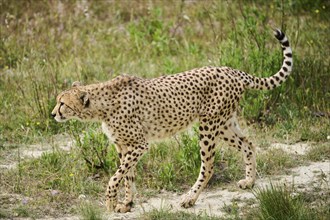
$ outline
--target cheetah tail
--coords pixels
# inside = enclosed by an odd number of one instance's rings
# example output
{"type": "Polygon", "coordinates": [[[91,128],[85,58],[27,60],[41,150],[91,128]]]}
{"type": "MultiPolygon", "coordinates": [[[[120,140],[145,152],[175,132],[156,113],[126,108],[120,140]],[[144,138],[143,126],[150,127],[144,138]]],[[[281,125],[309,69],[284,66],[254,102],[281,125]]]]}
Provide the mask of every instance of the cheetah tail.
{"type": "Polygon", "coordinates": [[[293,62],[292,54],[292,50],[289,44],[289,42],[287,38],[284,33],[280,30],[275,28],[274,33],[275,37],[277,38],[280,43],[283,50],[283,55],[284,57],[281,69],[274,75],[270,77],[263,78],[255,77],[252,76],[251,80],[248,86],[249,88],[253,89],[266,90],[270,90],[275,88],[281,85],[288,77],[291,74],[293,62]]]}

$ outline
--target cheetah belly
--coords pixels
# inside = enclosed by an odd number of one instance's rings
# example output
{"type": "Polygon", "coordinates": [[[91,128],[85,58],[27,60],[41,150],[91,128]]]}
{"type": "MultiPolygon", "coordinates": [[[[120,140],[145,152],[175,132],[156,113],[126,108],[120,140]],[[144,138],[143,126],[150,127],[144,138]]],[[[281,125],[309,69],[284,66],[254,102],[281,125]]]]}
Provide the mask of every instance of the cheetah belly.
{"type": "Polygon", "coordinates": [[[145,132],[148,140],[153,140],[162,139],[173,136],[174,135],[179,132],[184,130],[188,127],[189,127],[193,124],[199,120],[195,119],[195,120],[187,121],[182,125],[179,125],[175,127],[168,125],[168,127],[165,127],[167,126],[163,124],[158,126],[159,125],[150,125],[149,123],[150,130],[145,132]]]}
{"type": "Polygon", "coordinates": [[[184,130],[198,120],[197,110],[189,109],[192,111],[183,111],[173,107],[169,108],[161,108],[161,104],[159,109],[158,107],[155,113],[151,114],[145,113],[144,116],[143,126],[146,133],[147,140],[151,140],[160,139],[172,136],[180,131],[184,130]]]}

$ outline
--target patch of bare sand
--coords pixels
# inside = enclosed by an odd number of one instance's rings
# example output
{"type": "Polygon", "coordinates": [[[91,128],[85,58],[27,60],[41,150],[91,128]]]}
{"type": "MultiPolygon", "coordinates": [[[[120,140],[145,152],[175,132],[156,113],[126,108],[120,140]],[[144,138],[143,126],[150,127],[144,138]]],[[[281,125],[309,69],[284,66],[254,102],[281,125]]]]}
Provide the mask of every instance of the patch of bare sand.
{"type": "Polygon", "coordinates": [[[305,155],[308,150],[310,149],[310,145],[308,143],[304,143],[298,142],[300,143],[291,144],[291,145],[280,143],[275,143],[271,145],[271,149],[281,149],[288,153],[292,154],[301,155],[305,155]]]}
{"type": "MultiPolygon", "coordinates": [[[[151,198],[145,202],[136,201],[135,207],[133,208],[131,212],[123,214],[113,213],[108,215],[106,219],[114,219],[118,220],[125,219],[138,219],[139,216],[144,213],[156,209],[166,209],[174,212],[181,211],[198,214],[201,213],[205,213],[209,215],[222,217],[225,215],[224,208],[226,206],[232,205],[234,200],[239,207],[244,206],[249,199],[254,199],[254,196],[251,190],[241,190],[237,187],[237,191],[230,191],[226,189],[220,189],[204,190],[199,197],[194,207],[186,209],[180,207],[180,200],[182,195],[179,195],[175,193],[168,192],[164,192],[156,196],[151,198]]],[[[256,182],[256,187],[265,187],[270,186],[270,183],[275,184],[283,184],[290,185],[294,184],[294,186],[301,190],[313,189],[314,187],[321,188],[325,190],[329,190],[330,174],[330,161],[312,163],[307,166],[303,166],[292,169],[291,175],[272,176],[268,178],[258,179],[256,182]]]]}
{"type": "MultiPolygon", "coordinates": [[[[52,152],[52,150],[56,149],[60,149],[65,151],[69,151],[73,146],[74,148],[74,142],[70,137],[63,135],[57,135],[52,138],[50,142],[43,143],[30,145],[25,145],[23,144],[17,145],[17,148],[13,150],[10,154],[5,155],[0,164],[0,169],[11,169],[16,168],[18,161],[18,156],[20,160],[22,160],[32,158],[36,158],[41,157],[42,153],[52,152]]],[[[5,147],[7,147],[6,144],[5,147]]]]}

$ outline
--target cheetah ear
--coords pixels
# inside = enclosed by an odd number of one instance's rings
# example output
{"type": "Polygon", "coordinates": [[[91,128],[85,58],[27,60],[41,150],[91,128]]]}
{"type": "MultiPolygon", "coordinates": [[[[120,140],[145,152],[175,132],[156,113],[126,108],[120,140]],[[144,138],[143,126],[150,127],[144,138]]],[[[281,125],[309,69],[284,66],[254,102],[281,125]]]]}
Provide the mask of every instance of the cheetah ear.
{"type": "Polygon", "coordinates": [[[80,91],[79,98],[84,107],[88,107],[90,103],[89,97],[88,93],[84,91],[80,91]]]}
{"type": "Polygon", "coordinates": [[[76,81],[72,83],[72,87],[82,86],[82,83],[78,81],[76,81]]]}

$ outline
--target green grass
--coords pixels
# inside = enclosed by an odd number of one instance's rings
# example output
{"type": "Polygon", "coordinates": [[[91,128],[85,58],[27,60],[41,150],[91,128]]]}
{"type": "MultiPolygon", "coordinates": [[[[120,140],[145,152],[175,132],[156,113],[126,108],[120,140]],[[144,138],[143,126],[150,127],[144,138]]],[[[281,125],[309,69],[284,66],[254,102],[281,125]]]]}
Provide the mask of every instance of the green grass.
{"type": "MultiPolygon", "coordinates": [[[[319,199],[315,199],[320,206],[317,210],[314,203],[312,207],[309,200],[311,196],[305,193],[295,192],[293,188],[288,188],[288,186],[278,185],[271,184],[268,188],[259,188],[254,190],[255,196],[259,205],[259,206],[255,212],[252,216],[248,216],[248,219],[258,219],[262,220],[271,219],[277,220],[288,219],[297,219],[301,220],[306,219],[327,219],[330,215],[327,202],[328,203],[327,199],[323,199],[322,198],[320,202],[319,199]]],[[[249,212],[253,214],[253,211],[249,212]]]]}
{"type": "Polygon", "coordinates": [[[33,215],[32,215],[30,210],[29,209],[26,205],[20,205],[13,211],[15,212],[17,216],[22,217],[33,217],[33,215]]]}
{"type": "Polygon", "coordinates": [[[328,143],[322,143],[324,144],[320,144],[312,146],[307,153],[306,156],[307,159],[312,161],[316,161],[329,160],[330,158],[330,148],[328,143]]]}
{"type": "Polygon", "coordinates": [[[281,149],[269,149],[271,150],[267,150],[260,152],[257,156],[257,162],[259,175],[276,175],[285,174],[288,169],[298,166],[302,163],[302,160],[297,156],[288,154],[288,153],[281,149]]]}
{"type": "Polygon", "coordinates": [[[144,214],[139,218],[142,220],[142,219],[145,220],[219,220],[222,218],[211,216],[209,216],[204,213],[196,214],[187,213],[182,211],[176,212],[172,212],[168,209],[162,209],[158,210],[153,210],[144,214]]]}
{"type": "Polygon", "coordinates": [[[34,217],[42,217],[46,215],[61,216],[67,213],[76,213],[73,207],[79,204],[78,199],[79,195],[88,195],[96,200],[102,197],[104,193],[104,187],[109,177],[100,171],[97,176],[90,170],[83,159],[78,156],[79,154],[74,151],[69,152],[64,152],[60,150],[53,150],[55,151],[45,153],[39,158],[21,161],[16,168],[1,171],[1,191],[10,195],[20,195],[24,198],[18,203],[25,203],[16,207],[17,203],[11,204],[10,200],[4,202],[13,217],[13,213],[19,213],[20,216],[26,213],[31,217],[32,212],[34,217]]]}
{"type": "MultiPolygon", "coordinates": [[[[298,165],[303,160],[319,161],[329,159],[330,103],[330,80],[329,76],[330,46],[329,39],[330,31],[329,2],[318,0],[263,1],[257,0],[227,2],[223,1],[154,1],[150,2],[128,1],[20,1],[2,0],[0,4],[1,9],[0,20],[0,163],[13,160],[18,163],[18,168],[10,170],[1,170],[1,191],[16,193],[29,198],[29,207],[21,206],[11,207],[23,216],[38,217],[48,214],[55,216],[80,212],[71,206],[79,205],[77,198],[81,193],[95,199],[102,198],[107,180],[115,170],[119,162],[115,149],[99,129],[99,125],[79,122],[57,123],[49,116],[55,104],[55,97],[61,91],[69,88],[72,82],[79,80],[86,84],[109,80],[122,73],[148,78],[171,74],[206,65],[230,66],[257,76],[270,76],[279,69],[282,59],[281,48],[271,33],[271,26],[281,27],[289,37],[294,53],[294,66],[292,76],[281,87],[269,92],[247,91],[240,105],[239,114],[252,128],[251,132],[261,145],[268,146],[271,139],[280,142],[312,141],[317,143],[303,158],[296,158],[277,150],[262,152],[258,157],[258,168],[261,175],[281,174],[287,169],[298,165]],[[49,142],[55,134],[68,134],[75,140],[76,148],[68,152],[56,149],[32,160],[20,160],[18,154],[21,145],[49,142]],[[52,204],[53,209],[46,208],[43,204],[52,204]]],[[[198,175],[200,163],[198,137],[195,131],[193,135],[185,133],[163,142],[154,144],[138,165],[137,186],[143,188],[184,191],[191,187],[198,175]]],[[[209,183],[211,187],[234,182],[242,178],[244,174],[241,155],[222,146],[216,153],[215,174],[209,183]]],[[[146,214],[151,219],[180,217],[188,219],[202,217],[183,213],[173,214],[163,210],[146,214]]],[[[87,212],[81,214],[87,218],[100,218],[99,212],[94,212],[90,204],[85,204],[87,212]]],[[[9,214],[0,210],[0,216],[9,214]]]]}
{"type": "Polygon", "coordinates": [[[100,208],[90,202],[82,202],[79,207],[78,209],[78,213],[82,216],[81,217],[80,219],[85,220],[100,220],[104,219],[102,215],[102,212],[100,208]]]}
{"type": "MultiPolygon", "coordinates": [[[[329,47],[327,41],[329,33],[327,13],[330,7],[328,3],[319,1],[302,4],[297,1],[282,5],[280,1],[268,2],[252,1],[248,4],[234,3],[228,5],[222,1],[187,3],[176,1],[169,5],[163,2],[158,2],[151,7],[146,4],[132,3],[128,7],[125,1],[113,3],[105,1],[84,3],[79,1],[73,1],[69,3],[48,3],[25,2],[20,4],[7,0],[2,2],[1,26],[2,34],[0,45],[0,94],[2,101],[0,105],[1,132],[0,141],[17,140],[24,142],[34,142],[53,134],[68,131],[70,126],[56,124],[49,116],[55,102],[55,97],[59,91],[68,88],[73,81],[80,80],[86,83],[108,80],[122,73],[127,73],[148,78],[166,74],[170,74],[205,65],[226,65],[243,70],[258,76],[269,76],[278,70],[281,60],[281,51],[277,42],[271,35],[269,25],[272,22],[286,31],[291,41],[294,52],[294,71],[291,78],[281,87],[271,92],[248,92],[241,105],[241,114],[250,121],[272,126],[282,123],[292,124],[298,119],[315,120],[315,114],[328,115],[330,111],[330,104],[326,100],[330,99],[329,84],[329,47]],[[83,7],[88,8],[88,14],[83,13],[83,7]],[[305,5],[310,5],[309,9],[304,12],[305,5]],[[7,114],[13,111],[17,114],[7,114]]],[[[85,125],[78,125],[83,130],[85,125]]],[[[307,139],[313,139],[312,135],[307,139]]]]}

